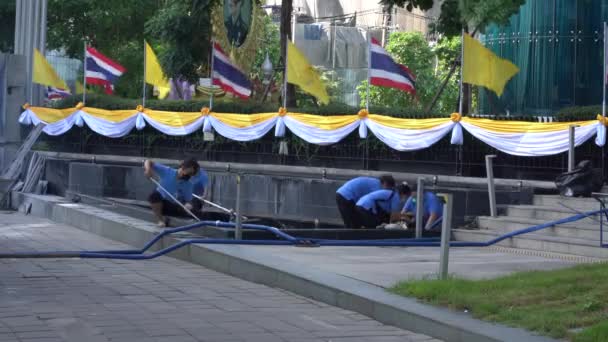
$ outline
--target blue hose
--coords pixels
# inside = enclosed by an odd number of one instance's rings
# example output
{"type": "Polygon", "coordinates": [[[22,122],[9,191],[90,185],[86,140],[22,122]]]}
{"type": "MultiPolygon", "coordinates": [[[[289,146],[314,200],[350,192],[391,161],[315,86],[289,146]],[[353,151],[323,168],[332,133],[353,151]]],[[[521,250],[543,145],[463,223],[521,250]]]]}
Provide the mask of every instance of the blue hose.
{"type": "MultiPolygon", "coordinates": [[[[304,246],[353,246],[436,247],[440,246],[439,238],[403,239],[359,240],[309,239],[291,236],[274,227],[254,224],[242,224],[243,228],[247,229],[267,231],[272,233],[283,240],[245,240],[223,239],[187,239],[153,253],[143,254],[163,237],[174,233],[186,231],[197,228],[212,227],[235,228],[235,223],[216,221],[201,221],[190,225],[165,230],[152,239],[142,248],[138,250],[85,251],[35,252],[10,253],[0,254],[0,258],[56,258],[65,257],[96,258],[139,260],[152,259],[166,254],[187,245],[194,244],[257,245],[304,246]]],[[[450,242],[450,247],[486,247],[516,236],[541,230],[561,224],[577,221],[587,217],[602,213],[607,214],[608,209],[599,210],[582,213],[569,217],[526,228],[509,233],[485,242],[470,242],[454,241],[450,242]]]]}

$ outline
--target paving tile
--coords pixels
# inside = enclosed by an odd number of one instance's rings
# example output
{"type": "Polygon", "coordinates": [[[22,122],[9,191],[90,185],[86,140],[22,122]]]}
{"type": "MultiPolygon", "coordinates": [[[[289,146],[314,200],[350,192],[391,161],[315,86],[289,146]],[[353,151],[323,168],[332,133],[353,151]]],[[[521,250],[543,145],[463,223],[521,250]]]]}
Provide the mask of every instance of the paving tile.
{"type": "MultiPolygon", "coordinates": [[[[55,259],[0,259],[0,341],[33,342],[81,341],[92,342],[197,342],[290,341],[295,342],[344,341],[353,342],[362,341],[381,342],[404,341],[436,342],[429,337],[382,324],[360,314],[327,305],[286,291],[248,282],[195,265],[164,257],[150,261],[55,259]]],[[[11,219],[17,223],[7,226],[0,225],[0,248],[9,251],[18,248],[25,250],[39,249],[56,250],[80,248],[101,249],[129,249],[130,247],[63,225],[57,225],[47,220],[15,214],[11,219]]]]}

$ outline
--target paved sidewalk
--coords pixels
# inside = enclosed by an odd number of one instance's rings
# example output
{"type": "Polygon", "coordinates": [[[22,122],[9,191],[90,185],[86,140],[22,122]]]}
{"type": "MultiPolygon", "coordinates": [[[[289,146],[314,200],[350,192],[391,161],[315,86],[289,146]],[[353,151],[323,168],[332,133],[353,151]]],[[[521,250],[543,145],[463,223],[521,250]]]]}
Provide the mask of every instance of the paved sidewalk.
{"type": "MultiPolygon", "coordinates": [[[[164,257],[148,261],[127,261],[71,259],[0,259],[0,341],[46,342],[57,341],[91,342],[112,341],[173,341],[177,342],[194,341],[335,341],[438,341],[429,337],[382,324],[359,314],[320,303],[282,290],[244,281],[195,265],[164,257]]],[[[14,213],[0,212],[0,247],[3,252],[40,250],[120,249],[129,247],[71,227],[60,226],[50,221],[14,213]]]]}

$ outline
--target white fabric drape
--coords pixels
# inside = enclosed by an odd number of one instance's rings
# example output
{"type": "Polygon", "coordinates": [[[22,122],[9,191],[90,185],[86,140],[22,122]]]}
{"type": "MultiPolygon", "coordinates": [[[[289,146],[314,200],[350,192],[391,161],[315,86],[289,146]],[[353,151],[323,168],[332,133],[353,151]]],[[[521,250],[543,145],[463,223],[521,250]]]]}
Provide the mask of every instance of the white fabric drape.
{"type": "Polygon", "coordinates": [[[369,119],[365,121],[367,126],[377,138],[392,148],[401,151],[412,151],[427,148],[438,141],[451,131],[455,123],[451,121],[436,126],[430,129],[422,130],[399,129],[382,125],[369,119]]]}
{"type": "MultiPolygon", "coordinates": [[[[461,122],[463,128],[476,138],[501,151],[508,154],[520,156],[544,156],[558,154],[567,151],[569,147],[569,134],[568,130],[553,131],[547,132],[521,133],[500,133],[484,130],[467,122],[461,122]]],[[[575,128],[575,145],[578,146],[585,142],[597,133],[597,124],[592,124],[575,128]]]]}
{"type": "Polygon", "coordinates": [[[212,126],[218,134],[232,140],[241,141],[250,141],[259,139],[265,135],[275,126],[277,119],[276,117],[254,125],[242,128],[236,128],[226,124],[217,119],[212,116],[208,116],[212,126]]]}
{"type": "Polygon", "coordinates": [[[283,119],[287,128],[296,135],[309,143],[319,145],[328,145],[337,143],[355,130],[359,125],[359,120],[334,130],[327,130],[305,124],[289,116],[285,116],[283,119]]]}

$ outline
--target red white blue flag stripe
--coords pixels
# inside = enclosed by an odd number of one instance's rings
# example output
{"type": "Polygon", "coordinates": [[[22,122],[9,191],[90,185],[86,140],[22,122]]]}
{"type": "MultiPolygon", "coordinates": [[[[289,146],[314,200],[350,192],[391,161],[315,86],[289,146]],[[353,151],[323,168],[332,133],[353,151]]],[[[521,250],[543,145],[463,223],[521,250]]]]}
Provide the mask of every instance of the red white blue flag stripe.
{"type": "Polygon", "coordinates": [[[45,90],[47,100],[56,100],[61,99],[67,97],[71,95],[70,91],[48,86],[45,90]]]}
{"type": "Polygon", "coordinates": [[[86,66],[85,75],[87,84],[93,84],[103,86],[107,94],[113,94],[113,85],[117,80],[126,70],[123,66],[112,60],[92,47],[86,47],[86,66]]]}
{"type": "Polygon", "coordinates": [[[395,88],[414,94],[416,93],[415,86],[415,77],[407,67],[397,63],[392,59],[388,53],[380,44],[376,39],[372,38],[370,49],[370,56],[371,60],[370,67],[370,84],[378,86],[395,88]]]}
{"type": "Polygon", "coordinates": [[[239,97],[245,99],[250,97],[252,88],[251,83],[244,73],[234,64],[231,62],[230,58],[226,55],[218,44],[214,42],[213,45],[213,59],[212,63],[213,67],[212,74],[212,84],[220,86],[225,92],[230,92],[239,97]]]}

